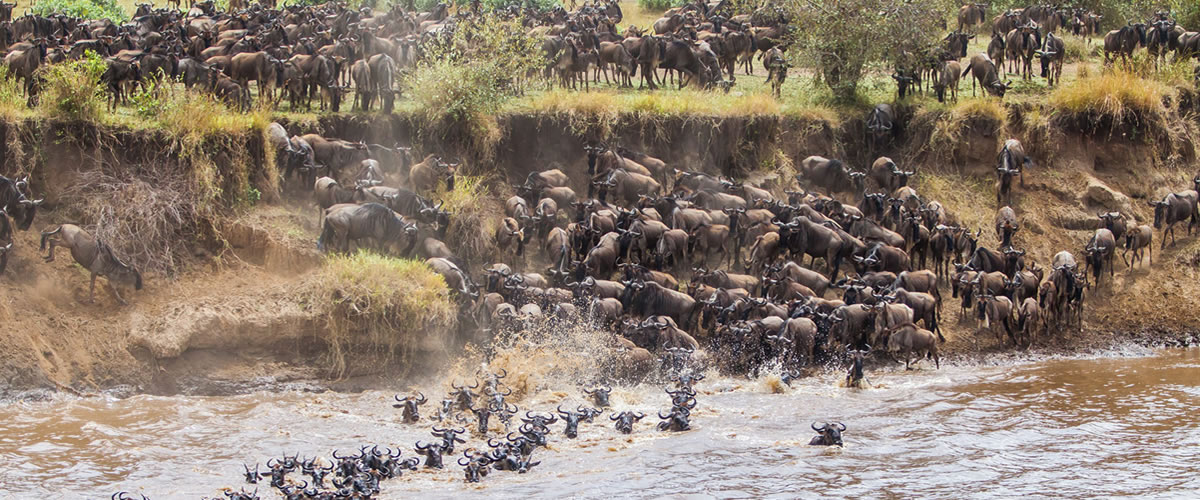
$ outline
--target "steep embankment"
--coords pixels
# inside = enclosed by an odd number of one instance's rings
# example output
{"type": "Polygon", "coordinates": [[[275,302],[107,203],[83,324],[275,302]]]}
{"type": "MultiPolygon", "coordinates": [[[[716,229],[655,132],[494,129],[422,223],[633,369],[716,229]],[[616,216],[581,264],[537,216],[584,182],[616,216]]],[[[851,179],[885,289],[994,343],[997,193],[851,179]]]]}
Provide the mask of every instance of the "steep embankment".
{"type": "MultiPolygon", "coordinates": [[[[85,391],[121,386],[130,391],[212,393],[325,379],[331,374],[326,320],[302,294],[323,262],[313,246],[320,222],[305,190],[280,182],[272,160],[263,152],[263,131],[251,128],[240,135],[183,140],[168,135],[24,121],[3,126],[4,173],[29,173],[48,201],[32,231],[18,233],[8,271],[0,279],[0,385],[9,390],[55,386],[85,391]],[[134,261],[148,266],[146,288],[121,307],[99,279],[95,304],[87,304],[88,275],[61,252],[55,263],[43,263],[37,251],[39,229],[63,222],[104,225],[104,235],[134,261]]],[[[1044,267],[1060,249],[1079,253],[1097,224],[1096,212],[1118,210],[1142,224],[1153,220],[1146,201],[1189,186],[1195,154],[1191,101],[1186,93],[1171,105],[1166,118],[1105,125],[1027,105],[1005,107],[991,101],[966,101],[957,107],[900,110],[905,126],[882,153],[920,169],[914,184],[924,198],[942,201],[957,222],[982,231],[981,245],[996,246],[991,222],[996,208],[993,162],[1002,141],[1012,136],[1024,141],[1037,162],[1013,197],[1022,225],[1015,242],[1044,267]]],[[[291,134],[309,133],[386,145],[409,144],[422,154],[434,152],[465,159],[464,173],[479,177],[493,196],[487,205],[494,207],[530,172],[558,167],[569,174],[578,193],[587,192],[583,145],[601,141],[653,154],[676,168],[733,175],[781,193],[794,187],[792,164],[811,154],[841,157],[862,168],[877,154],[862,150],[862,121],[771,115],[727,117],[557,113],[504,116],[497,121],[499,133],[483,140],[448,130],[428,131],[409,116],[324,116],[314,122],[285,124],[291,134]]],[[[1071,349],[1101,345],[1120,335],[1174,340],[1195,330],[1200,290],[1195,270],[1200,242],[1183,236],[1175,247],[1153,254],[1154,263],[1128,273],[1118,258],[1116,277],[1088,295],[1084,331],[1057,333],[1040,340],[1038,349],[1071,349]]],[[[973,321],[961,321],[947,287],[943,323],[950,339],[944,350],[961,354],[1004,351],[992,338],[976,336],[973,321]]],[[[392,369],[367,357],[338,372],[356,386],[392,369]]],[[[455,339],[451,331],[424,332],[423,353],[455,339]]],[[[495,222],[475,221],[476,230],[495,222]]]]}

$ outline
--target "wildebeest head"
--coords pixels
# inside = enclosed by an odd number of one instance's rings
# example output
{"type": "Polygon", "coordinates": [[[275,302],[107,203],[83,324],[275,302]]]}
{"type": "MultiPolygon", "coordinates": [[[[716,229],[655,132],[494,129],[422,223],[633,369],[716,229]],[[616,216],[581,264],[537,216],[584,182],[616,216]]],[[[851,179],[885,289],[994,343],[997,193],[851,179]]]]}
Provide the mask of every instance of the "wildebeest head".
{"type": "Polygon", "coordinates": [[[1168,196],[1167,200],[1161,201],[1148,201],[1147,203],[1154,208],[1154,218],[1153,227],[1156,229],[1161,229],[1166,221],[1167,223],[1167,215],[1170,208],[1170,196],[1168,196]]]}
{"type": "Polygon", "coordinates": [[[582,412],[576,411],[563,410],[560,404],[556,409],[559,414],[562,418],[565,424],[564,435],[568,438],[573,439],[578,436],[578,425],[585,415],[582,412]]]}
{"type": "Polygon", "coordinates": [[[843,446],[842,434],[846,429],[846,425],[839,423],[823,423],[819,427],[817,423],[813,423],[810,427],[820,435],[811,438],[810,445],[825,446],[843,446]]]}
{"type": "Polygon", "coordinates": [[[143,289],[143,281],[141,272],[119,259],[108,245],[101,240],[97,240],[101,256],[109,260],[113,268],[108,274],[109,279],[125,285],[132,286],[137,290],[143,289]]]}
{"type": "Polygon", "coordinates": [[[1051,64],[1057,54],[1057,51],[1043,50],[1036,50],[1035,52],[1039,59],[1041,64],[1041,78],[1048,78],[1049,76],[1051,64]]]}
{"type": "Polygon", "coordinates": [[[874,136],[878,139],[881,139],[892,132],[893,127],[892,118],[886,105],[880,104],[875,107],[867,121],[866,125],[868,130],[874,136]]]}
{"type": "Polygon", "coordinates": [[[645,415],[639,412],[623,411],[616,415],[610,415],[610,420],[615,421],[615,428],[620,432],[624,434],[631,434],[633,431],[633,424],[638,421],[640,421],[645,415]]]}
{"type": "Polygon", "coordinates": [[[452,388],[455,389],[451,392],[451,396],[455,403],[455,406],[458,410],[463,411],[469,410],[472,406],[475,395],[471,389],[477,388],[479,386],[477,379],[473,385],[463,386],[459,386],[452,382],[452,388]]]}
{"type": "Polygon", "coordinates": [[[863,368],[863,362],[864,358],[870,351],[870,346],[866,344],[865,349],[861,350],[849,349],[848,352],[851,357],[851,365],[846,378],[846,383],[847,387],[858,387],[861,383],[864,377],[863,368]]]}
{"type": "Polygon", "coordinates": [[[428,402],[421,392],[417,397],[408,396],[401,398],[397,395],[393,397],[399,404],[393,404],[393,407],[402,409],[402,417],[404,422],[409,423],[415,423],[420,420],[419,410],[419,406],[428,402]]]}
{"type": "Polygon", "coordinates": [[[612,390],[611,386],[605,386],[589,390],[584,389],[584,393],[590,396],[598,407],[602,408],[606,408],[610,406],[609,400],[609,396],[612,390]]]}
{"type": "Polygon", "coordinates": [[[437,443],[433,443],[422,445],[422,441],[418,441],[413,448],[419,453],[424,454],[426,458],[425,463],[425,468],[434,468],[439,469],[443,468],[442,454],[445,450],[444,445],[437,443]]]}
{"type": "Polygon", "coordinates": [[[467,442],[457,436],[465,432],[465,428],[439,428],[435,425],[432,431],[433,436],[443,438],[442,447],[446,453],[454,453],[455,442],[462,443],[467,442]]]}
{"type": "Polygon", "coordinates": [[[661,431],[666,431],[668,430],[678,432],[690,430],[690,424],[689,420],[690,414],[688,410],[683,408],[674,408],[665,416],[659,411],[658,416],[662,421],[656,427],[661,431]]]}
{"type": "Polygon", "coordinates": [[[464,468],[465,481],[469,483],[476,483],[480,481],[482,477],[487,476],[491,460],[484,454],[474,454],[472,450],[466,450],[462,458],[458,458],[458,464],[464,468]]]}

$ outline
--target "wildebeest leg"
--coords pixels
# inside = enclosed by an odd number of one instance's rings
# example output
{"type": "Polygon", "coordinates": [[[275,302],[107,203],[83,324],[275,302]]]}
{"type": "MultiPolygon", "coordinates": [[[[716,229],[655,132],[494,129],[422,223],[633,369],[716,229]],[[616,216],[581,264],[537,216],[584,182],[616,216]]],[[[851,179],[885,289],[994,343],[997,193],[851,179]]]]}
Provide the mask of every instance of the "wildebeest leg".
{"type": "MultiPolygon", "coordinates": [[[[120,296],[118,288],[115,284],[108,280],[108,286],[119,303],[123,305],[127,305],[127,302],[120,296]]],[[[94,279],[95,275],[93,275],[93,285],[94,283],[94,279]]]]}
{"type": "MultiPolygon", "coordinates": [[[[53,240],[49,240],[48,255],[43,260],[48,263],[54,261],[54,251],[56,242],[53,240]]],[[[1164,239],[1165,242],[1165,236],[1164,239]]]]}
{"type": "Polygon", "coordinates": [[[97,273],[91,273],[91,277],[89,291],[89,298],[88,303],[90,304],[94,303],[94,290],[97,277],[97,273]]]}

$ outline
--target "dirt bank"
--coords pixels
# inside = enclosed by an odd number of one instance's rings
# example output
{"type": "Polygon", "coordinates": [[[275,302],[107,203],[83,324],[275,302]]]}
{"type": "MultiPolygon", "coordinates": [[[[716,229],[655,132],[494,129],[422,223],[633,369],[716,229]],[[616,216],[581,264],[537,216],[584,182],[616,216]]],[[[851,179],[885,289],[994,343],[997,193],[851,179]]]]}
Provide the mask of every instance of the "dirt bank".
{"type": "MultiPolygon", "coordinates": [[[[317,211],[305,193],[279,187],[273,162],[263,154],[261,130],[188,148],[168,136],[60,124],[20,123],[0,126],[5,175],[30,173],[48,201],[32,231],[18,232],[9,266],[0,284],[0,390],[10,393],[33,388],[67,388],[85,392],[115,388],[130,392],[211,394],[243,391],[253,387],[329,385],[321,323],[295,293],[323,260],[313,247],[318,227],[317,211]],[[90,214],[111,198],[113,206],[164,192],[176,178],[190,211],[186,222],[157,228],[158,245],[123,243],[136,263],[168,251],[172,259],[155,259],[144,290],[133,294],[130,305],[120,306],[101,283],[94,304],[87,304],[88,274],[62,253],[56,263],[45,264],[38,254],[38,230],[61,222],[98,223],[90,214]],[[150,186],[142,191],[126,187],[113,193],[143,193],[142,198],[77,196],[95,172],[133,184],[139,180],[150,186]]],[[[994,247],[994,156],[1002,140],[1014,136],[1029,144],[1037,162],[1013,197],[1023,227],[1014,242],[1043,266],[1061,249],[1079,252],[1096,226],[1096,211],[1119,210],[1144,224],[1153,219],[1146,201],[1188,186],[1195,154],[1192,118],[1178,118],[1186,125],[1133,139],[1113,131],[1053,129],[1029,119],[1030,109],[1002,108],[1000,117],[972,116],[957,120],[905,110],[908,125],[883,153],[921,169],[913,184],[924,197],[941,201],[959,223],[983,230],[981,244],[994,247]]],[[[811,154],[843,157],[860,167],[877,153],[861,150],[862,121],[847,118],[841,123],[781,116],[730,118],[686,116],[649,118],[633,114],[604,118],[581,115],[525,115],[500,117],[498,138],[484,152],[467,145],[480,143],[452,134],[434,138],[409,116],[326,116],[313,123],[285,124],[291,134],[312,133],[385,145],[412,145],[419,154],[434,152],[467,160],[466,171],[486,175],[489,190],[501,197],[530,172],[558,167],[568,173],[577,192],[586,192],[583,144],[601,141],[656,155],[674,167],[748,178],[779,192],[792,188],[793,164],[811,154]]],[[[1084,333],[1064,333],[1039,341],[1041,351],[1091,348],[1129,337],[1148,342],[1177,342],[1198,329],[1194,309],[1200,304],[1199,240],[1185,237],[1162,253],[1155,241],[1154,264],[1128,272],[1118,259],[1116,278],[1088,296],[1084,333]]],[[[976,337],[972,320],[961,320],[947,288],[943,323],[950,339],[944,349],[951,357],[1003,352],[992,337],[976,337]]],[[[368,386],[397,367],[375,362],[336,384],[347,388],[368,386]]],[[[138,214],[117,209],[109,220],[130,222],[138,214]]]]}

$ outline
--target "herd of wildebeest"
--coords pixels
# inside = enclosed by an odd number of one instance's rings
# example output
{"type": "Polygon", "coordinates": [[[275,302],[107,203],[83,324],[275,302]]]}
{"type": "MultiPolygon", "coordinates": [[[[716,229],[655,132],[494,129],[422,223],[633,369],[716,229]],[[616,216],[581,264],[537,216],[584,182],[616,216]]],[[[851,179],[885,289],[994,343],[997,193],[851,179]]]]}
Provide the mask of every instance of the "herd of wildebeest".
{"type": "MultiPolygon", "coordinates": [[[[479,2],[466,3],[454,12],[443,3],[428,12],[409,12],[398,3],[383,11],[349,9],[342,3],[275,8],[274,3],[246,5],[234,0],[228,12],[220,12],[211,0],[193,3],[187,11],[140,4],[129,23],[27,14],[11,20],[13,5],[0,2],[0,46],[6,47],[4,59],[8,77],[18,79],[32,104],[41,88],[42,66],[84,57],[90,51],[104,58],[106,69],[100,77],[114,108],[137,88],[151,88],[167,79],[210,93],[243,110],[251,106],[251,83],[264,103],[275,106],[286,97],[292,110],[311,109],[313,99],[319,99],[319,109],[339,111],[344,94],[354,91],[354,110],[370,110],[375,105],[390,113],[402,88],[401,75],[424,59],[431,44],[447,42],[457,29],[473,30],[482,15],[479,2]]],[[[540,78],[549,85],[586,89],[601,79],[628,88],[637,77],[641,86],[653,89],[667,82],[728,90],[734,85],[739,68],[750,75],[756,58],[768,74],[767,82],[777,96],[791,66],[786,51],[796,27],[784,9],[762,9],[751,14],[736,14],[728,0],[689,3],[669,10],[651,26],[617,28],[624,15],[615,0],[597,0],[570,12],[560,7],[545,12],[515,7],[494,12],[521,22],[531,36],[540,38],[543,66],[532,74],[513,76],[522,79],[540,78]]],[[[1004,69],[1031,79],[1033,60],[1041,60],[1042,75],[1053,86],[1061,76],[1066,46],[1055,30],[1067,30],[1087,38],[1100,33],[1102,17],[1087,10],[1036,5],[995,15],[989,47],[962,64],[973,31],[986,24],[987,4],[967,4],[958,15],[958,28],[928,50],[891,54],[902,99],[908,88],[934,88],[940,101],[948,90],[955,99],[960,78],[972,75],[972,93],[977,83],[991,95],[1003,96],[1009,86],[1004,69]]],[[[1131,23],[1104,35],[1105,58],[1126,58],[1143,46],[1158,60],[1174,50],[1179,58],[1200,54],[1200,36],[1176,24],[1164,11],[1145,22],[1131,23]]]]}

